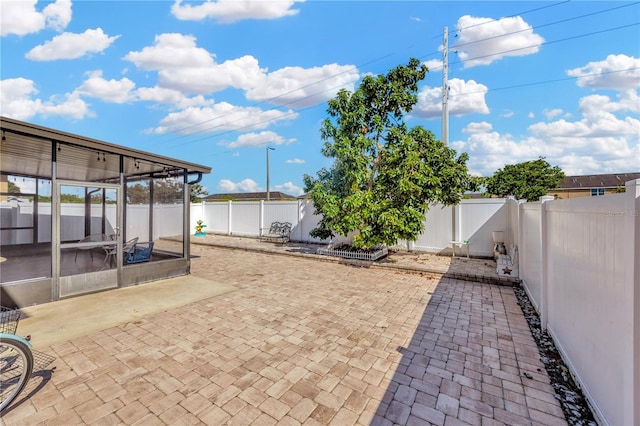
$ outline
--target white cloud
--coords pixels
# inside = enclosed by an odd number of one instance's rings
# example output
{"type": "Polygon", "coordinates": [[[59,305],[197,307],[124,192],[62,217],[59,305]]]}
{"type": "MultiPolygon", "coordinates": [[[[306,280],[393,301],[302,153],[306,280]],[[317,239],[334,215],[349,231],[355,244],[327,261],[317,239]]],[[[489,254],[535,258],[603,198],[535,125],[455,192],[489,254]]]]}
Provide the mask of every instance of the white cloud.
{"type": "Polygon", "coordinates": [[[127,78],[106,80],[102,76],[102,71],[98,70],[89,73],[89,78],[77,89],[80,94],[100,99],[106,102],[115,103],[125,103],[133,99],[131,91],[135,88],[135,83],[127,78]]]}
{"type": "Polygon", "coordinates": [[[360,78],[357,68],[352,65],[339,65],[334,63],[318,67],[309,68],[295,67],[286,67],[266,75],[265,79],[258,85],[248,90],[246,94],[247,99],[258,101],[268,101],[277,105],[290,105],[301,108],[321,103],[333,98],[338,91],[343,88],[350,91],[354,91],[356,81],[360,78]]]}
{"type": "Polygon", "coordinates": [[[561,115],[563,112],[563,110],[561,109],[544,109],[543,112],[543,116],[544,114],[548,121],[556,117],[561,115]]]}
{"type": "Polygon", "coordinates": [[[218,190],[224,193],[251,192],[258,192],[262,190],[262,189],[256,182],[249,178],[237,183],[227,179],[222,179],[218,184],[218,190]]]}
{"type": "Polygon", "coordinates": [[[439,59],[430,59],[432,60],[424,61],[423,64],[427,66],[427,67],[430,73],[436,70],[442,70],[443,66],[443,61],[439,59]]]}
{"type": "Polygon", "coordinates": [[[46,28],[50,28],[57,31],[61,31],[68,25],[71,20],[72,13],[70,0],[58,0],[54,3],[50,3],[40,12],[36,10],[37,0],[21,0],[15,1],[3,0],[0,4],[1,11],[0,16],[0,35],[5,36],[11,34],[21,36],[32,33],[35,33],[46,28]]]}
{"type": "Polygon", "coordinates": [[[36,61],[50,61],[64,59],[76,59],[88,54],[102,52],[121,36],[108,37],[100,27],[96,29],[88,29],[84,33],[80,34],[66,32],[55,37],[51,40],[33,48],[26,54],[26,58],[36,61]]]}
{"type": "Polygon", "coordinates": [[[146,87],[140,88],[134,91],[134,94],[137,100],[142,101],[146,101],[159,103],[173,105],[181,109],[187,108],[193,106],[210,106],[214,104],[214,100],[208,100],[201,96],[188,97],[176,90],[159,87],[155,86],[156,87],[146,87]]]}
{"type": "Polygon", "coordinates": [[[195,67],[206,67],[211,66],[214,62],[213,56],[205,49],[196,47],[196,40],[193,36],[176,33],[166,33],[155,36],[155,45],[143,48],[140,52],[131,51],[123,58],[132,62],[139,68],[145,70],[153,70],[175,68],[180,68],[188,66],[195,67]]]}
{"type": "Polygon", "coordinates": [[[466,15],[459,18],[457,25],[458,37],[452,48],[456,50],[459,58],[463,61],[465,68],[481,65],[487,65],[502,58],[510,56],[523,56],[537,53],[544,40],[542,36],[535,34],[532,27],[520,17],[508,17],[495,20],[490,18],[474,17],[466,15]]]}
{"type": "Polygon", "coordinates": [[[582,117],[578,120],[570,121],[564,118],[551,122],[540,122],[527,127],[530,135],[518,140],[508,134],[501,134],[492,130],[488,123],[471,123],[464,130],[470,135],[467,140],[451,142],[451,146],[458,151],[467,151],[470,155],[469,166],[471,170],[487,177],[506,164],[512,164],[544,157],[550,164],[560,166],[566,174],[571,175],[594,173],[609,173],[637,170],[640,163],[640,120],[623,114],[618,117],[616,113],[635,112],[639,106],[632,101],[638,97],[636,91],[625,91],[619,97],[617,101],[602,95],[591,95],[581,99],[579,109],[582,117]]]}
{"type": "Polygon", "coordinates": [[[594,89],[616,89],[620,90],[640,88],[640,59],[622,54],[618,55],[608,55],[605,60],[596,62],[590,62],[585,66],[567,71],[568,76],[578,77],[577,85],[581,87],[586,87],[594,89]]]}
{"type": "Polygon", "coordinates": [[[222,23],[230,23],[248,19],[275,19],[287,16],[295,15],[300,11],[291,7],[297,2],[301,2],[305,0],[280,0],[276,1],[268,0],[209,0],[203,3],[197,5],[183,4],[182,0],[176,0],[171,9],[172,14],[178,19],[197,21],[207,19],[213,19],[222,23]]]}
{"type": "Polygon", "coordinates": [[[510,118],[514,116],[516,114],[513,111],[507,110],[501,114],[501,117],[506,118],[510,118]]]}
{"type": "Polygon", "coordinates": [[[527,117],[531,119],[535,118],[535,113],[533,112],[529,112],[527,116],[529,116],[527,117]]]}
{"type": "MultiPolygon", "coordinates": [[[[237,183],[227,179],[220,180],[217,187],[218,191],[225,193],[259,192],[264,191],[264,188],[260,187],[255,181],[249,178],[247,178],[237,183]]],[[[287,194],[296,196],[303,194],[303,189],[299,187],[291,182],[286,182],[286,183],[273,186],[272,190],[283,192],[287,194]]]]}
{"type": "MultiPolygon", "coordinates": [[[[450,115],[459,116],[476,113],[485,114],[489,114],[489,109],[485,101],[485,95],[489,89],[485,85],[477,83],[473,80],[466,81],[455,78],[449,81],[449,94],[448,107],[450,115]]],[[[413,111],[415,115],[425,118],[437,118],[441,117],[442,111],[442,89],[439,87],[432,87],[426,86],[418,93],[418,102],[413,111]]]]}
{"type": "Polygon", "coordinates": [[[5,116],[21,120],[27,120],[39,114],[45,116],[65,116],[80,119],[93,115],[89,110],[88,106],[79,96],[77,92],[70,93],[60,97],[53,97],[46,101],[32,98],[39,93],[33,81],[22,78],[8,79],[0,81],[0,109],[5,116]]]}
{"type": "Polygon", "coordinates": [[[294,159],[290,159],[286,160],[286,163],[289,164],[304,164],[305,162],[305,160],[297,158],[292,158],[294,159]]]}
{"type": "Polygon", "coordinates": [[[471,122],[464,128],[462,130],[463,133],[471,134],[486,133],[492,130],[492,125],[485,121],[481,122],[471,122]]]}
{"type": "Polygon", "coordinates": [[[204,108],[190,107],[178,112],[171,113],[161,120],[160,125],[151,132],[161,134],[171,132],[176,132],[184,135],[198,133],[209,133],[230,130],[241,130],[248,131],[262,129],[282,120],[292,120],[298,117],[298,113],[291,111],[265,110],[255,107],[245,107],[235,106],[225,102],[220,102],[204,108]]]}
{"type": "Polygon", "coordinates": [[[129,52],[124,59],[131,61],[140,69],[158,71],[159,86],[176,90],[186,93],[206,94],[232,87],[242,89],[249,89],[256,86],[259,82],[264,80],[264,70],[260,69],[257,59],[249,55],[226,61],[221,64],[215,63],[215,56],[203,48],[197,47],[195,37],[174,33],[167,33],[156,36],[154,46],[147,47],[137,52],[129,52]]]}
{"type": "Polygon", "coordinates": [[[295,185],[291,182],[287,182],[279,185],[275,185],[275,190],[278,191],[282,192],[286,194],[297,196],[302,195],[304,191],[301,187],[295,185]]]}
{"type": "Polygon", "coordinates": [[[360,78],[356,66],[332,64],[310,68],[288,67],[268,73],[266,68],[261,68],[257,59],[251,55],[247,55],[217,63],[213,54],[198,46],[193,36],[174,33],[167,33],[156,36],[154,45],[146,47],[139,51],[131,51],[124,57],[141,69],[158,72],[158,86],[188,94],[192,93],[204,95],[230,88],[244,90],[247,99],[254,101],[268,101],[278,106],[287,105],[298,107],[305,107],[325,102],[336,94],[339,89],[354,90],[355,82],[360,78]]]}
{"type": "Polygon", "coordinates": [[[289,144],[295,142],[295,139],[286,139],[272,131],[265,131],[257,133],[248,133],[240,135],[235,141],[223,144],[230,148],[249,147],[263,147],[267,144],[272,144],[276,145],[289,144]]]}

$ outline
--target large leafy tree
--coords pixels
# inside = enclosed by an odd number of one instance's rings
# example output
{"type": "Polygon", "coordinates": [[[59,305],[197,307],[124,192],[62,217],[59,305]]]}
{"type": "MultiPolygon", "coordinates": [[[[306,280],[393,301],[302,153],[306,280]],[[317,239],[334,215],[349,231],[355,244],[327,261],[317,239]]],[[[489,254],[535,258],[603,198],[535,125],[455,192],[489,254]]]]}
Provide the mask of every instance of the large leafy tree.
{"type": "Polygon", "coordinates": [[[550,189],[557,188],[559,183],[565,176],[564,172],[557,166],[551,166],[542,156],[536,160],[528,161],[510,165],[506,165],[503,169],[499,169],[490,177],[486,179],[486,184],[487,192],[500,197],[513,196],[517,199],[524,199],[528,201],[537,201],[542,196],[546,195],[550,189]]]}
{"type": "Polygon", "coordinates": [[[305,174],[305,190],[310,193],[316,214],[323,216],[318,226],[310,232],[312,236],[325,239],[337,234],[345,236],[355,230],[353,245],[363,249],[381,244],[393,245],[400,239],[415,240],[424,228],[424,219],[430,203],[437,202],[449,205],[458,203],[462,194],[471,184],[466,165],[468,157],[466,152],[456,158],[456,152],[437,140],[431,132],[419,126],[408,128],[404,121],[404,115],[410,112],[417,101],[418,82],[426,76],[427,68],[416,59],[411,59],[407,65],[394,68],[386,75],[366,76],[354,93],[342,89],[336,97],[328,102],[328,118],[322,123],[321,136],[324,142],[323,155],[335,161],[330,169],[324,168],[317,172],[317,179],[305,174]]]}

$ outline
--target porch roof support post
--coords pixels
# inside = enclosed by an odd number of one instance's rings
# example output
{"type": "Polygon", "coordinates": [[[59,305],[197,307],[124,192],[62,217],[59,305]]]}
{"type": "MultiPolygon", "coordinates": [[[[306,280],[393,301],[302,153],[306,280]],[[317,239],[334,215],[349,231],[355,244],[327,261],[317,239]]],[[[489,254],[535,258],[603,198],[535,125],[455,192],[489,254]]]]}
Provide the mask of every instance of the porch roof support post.
{"type": "Polygon", "coordinates": [[[183,175],[183,249],[184,257],[187,261],[187,273],[190,274],[190,227],[191,223],[190,212],[190,189],[188,181],[188,170],[185,169],[183,175]]]}

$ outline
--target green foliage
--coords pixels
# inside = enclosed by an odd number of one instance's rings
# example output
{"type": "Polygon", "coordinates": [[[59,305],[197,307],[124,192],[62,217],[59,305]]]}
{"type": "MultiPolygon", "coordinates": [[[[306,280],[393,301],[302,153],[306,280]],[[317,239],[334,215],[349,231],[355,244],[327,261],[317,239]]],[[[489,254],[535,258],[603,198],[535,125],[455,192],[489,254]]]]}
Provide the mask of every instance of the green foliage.
{"type": "MultiPolygon", "coordinates": [[[[180,182],[171,179],[163,180],[153,180],[154,188],[154,203],[167,204],[178,204],[183,202],[183,189],[184,185],[180,182]]],[[[150,194],[149,185],[146,183],[137,183],[127,187],[127,202],[130,204],[150,204],[150,194]]],[[[193,203],[201,202],[203,197],[208,195],[205,188],[197,183],[190,186],[190,201],[193,203]]]]}
{"type": "Polygon", "coordinates": [[[426,76],[427,68],[416,59],[411,59],[407,66],[397,66],[386,75],[366,76],[354,93],[342,90],[328,104],[328,118],[322,123],[321,136],[324,142],[323,155],[335,160],[330,169],[324,168],[317,172],[317,179],[305,174],[305,190],[310,193],[316,214],[323,215],[317,227],[310,232],[312,236],[325,239],[337,234],[346,236],[355,230],[354,245],[363,249],[382,244],[393,245],[400,239],[415,240],[424,228],[424,217],[430,203],[437,202],[450,205],[458,203],[463,192],[472,186],[466,165],[468,157],[466,152],[456,158],[456,153],[435,138],[431,132],[419,126],[408,129],[403,120],[417,102],[418,82],[426,76]]]}
{"type": "Polygon", "coordinates": [[[21,193],[21,190],[19,186],[12,181],[8,181],[8,192],[11,193],[21,193]]]}
{"type": "Polygon", "coordinates": [[[203,228],[207,227],[206,226],[202,220],[198,220],[196,223],[195,230],[196,234],[200,234],[204,233],[203,228]]]}
{"type": "Polygon", "coordinates": [[[619,184],[613,192],[614,193],[624,193],[626,192],[626,188],[624,184],[619,184]]]}
{"type": "Polygon", "coordinates": [[[517,199],[524,199],[528,201],[537,201],[542,196],[546,195],[549,190],[557,188],[559,183],[565,176],[563,171],[557,166],[551,166],[542,156],[539,159],[511,165],[507,165],[502,169],[498,169],[493,176],[487,178],[487,190],[490,194],[495,195],[500,197],[513,196],[517,199]]]}
{"type": "Polygon", "coordinates": [[[200,203],[202,200],[202,198],[208,195],[206,188],[197,183],[195,184],[190,185],[190,199],[191,203],[200,203]]]}

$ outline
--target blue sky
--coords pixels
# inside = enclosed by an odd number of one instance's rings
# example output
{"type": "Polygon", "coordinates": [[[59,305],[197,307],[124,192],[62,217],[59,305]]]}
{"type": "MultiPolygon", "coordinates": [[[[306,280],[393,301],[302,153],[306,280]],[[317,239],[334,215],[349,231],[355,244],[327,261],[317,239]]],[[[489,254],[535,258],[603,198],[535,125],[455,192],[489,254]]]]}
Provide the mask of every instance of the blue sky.
{"type": "Polygon", "coordinates": [[[569,175],[640,171],[640,6],[638,2],[560,1],[553,2],[497,1],[259,1],[69,1],[0,0],[1,33],[0,114],[52,128],[210,166],[214,170],[202,182],[209,193],[266,191],[266,146],[275,147],[270,153],[270,190],[301,195],[303,177],[331,164],[321,153],[320,124],[326,116],[326,102],[342,88],[354,90],[363,75],[382,74],[416,56],[431,69],[420,87],[419,102],[407,120],[408,126],[422,125],[441,139],[443,29],[449,28],[449,145],[470,155],[468,164],[471,174],[489,176],[504,165],[545,157],[552,165],[558,165],[569,175]]]}

